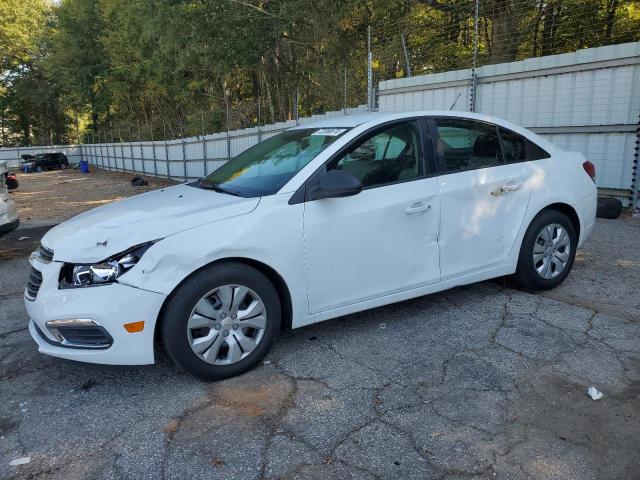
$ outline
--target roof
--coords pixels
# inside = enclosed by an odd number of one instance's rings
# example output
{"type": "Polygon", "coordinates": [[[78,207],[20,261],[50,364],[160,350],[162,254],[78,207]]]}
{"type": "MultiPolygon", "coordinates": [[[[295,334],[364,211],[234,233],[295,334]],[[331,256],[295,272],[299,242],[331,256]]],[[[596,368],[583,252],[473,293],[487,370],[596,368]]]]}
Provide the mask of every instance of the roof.
{"type": "Polygon", "coordinates": [[[375,112],[351,115],[332,116],[316,120],[307,121],[294,128],[328,128],[333,127],[352,128],[370,122],[382,122],[389,120],[420,116],[451,116],[482,120],[497,124],[504,124],[509,123],[504,120],[486,115],[464,111],[422,110],[424,111],[382,112],[375,112]]]}
{"type": "Polygon", "coordinates": [[[560,149],[547,140],[520,126],[500,118],[488,115],[464,111],[423,110],[424,111],[390,112],[373,112],[361,114],[332,116],[316,120],[312,120],[292,128],[296,129],[317,128],[354,128],[369,123],[373,125],[387,121],[423,116],[433,116],[437,117],[450,116],[479,120],[502,126],[515,132],[523,135],[536,143],[548,151],[555,151],[560,149]]]}

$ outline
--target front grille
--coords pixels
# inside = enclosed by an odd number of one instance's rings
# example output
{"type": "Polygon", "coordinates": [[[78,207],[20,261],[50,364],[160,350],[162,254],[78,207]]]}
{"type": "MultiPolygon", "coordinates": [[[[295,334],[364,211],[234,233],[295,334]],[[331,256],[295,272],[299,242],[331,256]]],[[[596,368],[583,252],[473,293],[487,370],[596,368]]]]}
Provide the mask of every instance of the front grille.
{"type": "Polygon", "coordinates": [[[33,267],[31,267],[29,273],[26,290],[27,298],[33,301],[36,297],[42,282],[42,274],[37,270],[33,267]]]}
{"type": "Polygon", "coordinates": [[[54,254],[53,250],[51,250],[41,245],[38,251],[39,255],[43,261],[47,262],[47,263],[52,261],[53,259],[54,254]]]}

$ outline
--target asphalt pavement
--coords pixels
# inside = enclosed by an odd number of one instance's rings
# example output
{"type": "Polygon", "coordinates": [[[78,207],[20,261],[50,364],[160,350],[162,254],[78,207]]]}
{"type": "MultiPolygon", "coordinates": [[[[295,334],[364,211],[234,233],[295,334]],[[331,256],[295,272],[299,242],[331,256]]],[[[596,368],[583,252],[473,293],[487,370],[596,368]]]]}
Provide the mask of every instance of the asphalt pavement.
{"type": "Polygon", "coordinates": [[[85,479],[147,478],[194,479],[508,479],[639,479],[640,472],[640,219],[599,220],[594,234],[579,252],[574,269],[562,287],[537,295],[512,288],[507,280],[485,282],[333,320],[283,334],[262,366],[241,377],[208,384],[175,369],[162,354],[155,366],[121,368],[86,365],[40,355],[28,334],[22,294],[27,272],[28,241],[37,242],[37,237],[0,243],[0,478],[85,479]],[[594,385],[605,394],[598,402],[587,396],[587,388],[594,385]]]}

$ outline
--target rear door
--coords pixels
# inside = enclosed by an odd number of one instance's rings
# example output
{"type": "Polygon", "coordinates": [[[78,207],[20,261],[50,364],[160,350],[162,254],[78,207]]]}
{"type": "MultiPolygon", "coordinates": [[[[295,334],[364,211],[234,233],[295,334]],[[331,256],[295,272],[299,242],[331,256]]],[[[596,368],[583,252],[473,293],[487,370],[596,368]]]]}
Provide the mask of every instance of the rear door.
{"type": "Polygon", "coordinates": [[[513,248],[527,209],[532,186],[533,166],[526,161],[524,144],[516,139],[503,136],[496,125],[474,120],[451,117],[433,118],[430,123],[435,141],[439,175],[438,180],[441,197],[441,218],[439,243],[441,275],[443,281],[503,265],[513,248]]]}

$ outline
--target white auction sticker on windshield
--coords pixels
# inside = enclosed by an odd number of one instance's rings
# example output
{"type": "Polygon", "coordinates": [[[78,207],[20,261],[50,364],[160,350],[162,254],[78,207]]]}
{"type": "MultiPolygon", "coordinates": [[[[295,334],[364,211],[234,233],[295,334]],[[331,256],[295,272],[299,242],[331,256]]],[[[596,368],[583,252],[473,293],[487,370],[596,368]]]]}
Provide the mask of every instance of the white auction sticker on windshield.
{"type": "Polygon", "coordinates": [[[337,136],[345,132],[348,129],[342,128],[324,128],[316,131],[311,134],[312,135],[327,136],[337,136]]]}

